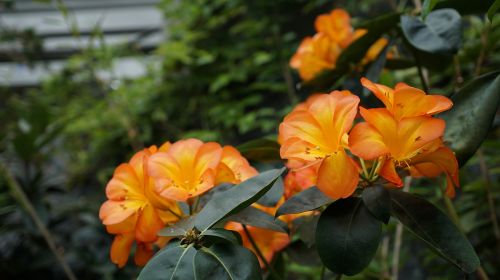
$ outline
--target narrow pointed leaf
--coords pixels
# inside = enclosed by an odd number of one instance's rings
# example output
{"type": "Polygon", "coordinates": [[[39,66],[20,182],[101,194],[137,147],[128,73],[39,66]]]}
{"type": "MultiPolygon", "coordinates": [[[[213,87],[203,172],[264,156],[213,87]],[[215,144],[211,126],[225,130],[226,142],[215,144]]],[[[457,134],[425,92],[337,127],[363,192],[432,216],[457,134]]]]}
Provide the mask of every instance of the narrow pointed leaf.
{"type": "Polygon", "coordinates": [[[473,80],[467,84],[451,97],[454,104],[452,109],[438,116],[446,121],[446,129],[444,139],[447,144],[455,153],[460,166],[464,165],[467,161],[477,150],[489,132],[500,103],[500,72],[493,72],[481,76],[473,80]]]}
{"type": "Polygon", "coordinates": [[[205,242],[207,242],[211,244],[214,244],[222,241],[223,242],[229,242],[234,244],[241,245],[242,243],[241,237],[237,232],[220,228],[213,228],[205,231],[202,236],[203,236],[203,243],[205,247],[205,242]]]}
{"type": "Polygon", "coordinates": [[[243,224],[265,229],[282,232],[288,234],[289,230],[287,224],[280,220],[275,218],[267,213],[259,209],[250,206],[239,212],[228,217],[227,220],[243,224]]]}
{"type": "Polygon", "coordinates": [[[159,231],[157,235],[160,236],[174,237],[183,236],[187,233],[186,232],[194,227],[194,216],[190,216],[181,220],[175,224],[164,228],[159,231]]]}
{"type": "Polygon", "coordinates": [[[283,173],[285,169],[275,169],[264,172],[241,183],[213,197],[196,216],[195,225],[197,229],[203,232],[224,218],[249,206],[265,194],[271,187],[278,178],[283,173]]]}
{"type": "Polygon", "coordinates": [[[219,243],[207,248],[204,247],[197,252],[194,258],[195,276],[195,280],[220,280],[224,279],[253,280],[262,279],[260,272],[259,262],[253,253],[244,247],[227,243],[219,243]]]}
{"type": "Polygon", "coordinates": [[[422,240],[433,250],[445,259],[465,272],[470,273],[474,272],[478,267],[480,263],[479,259],[472,246],[467,239],[458,229],[452,221],[445,214],[432,204],[423,198],[415,195],[396,190],[390,190],[392,202],[392,215],[398,219],[404,226],[422,240]]]}
{"type": "Polygon", "coordinates": [[[179,246],[179,242],[175,242],[174,244],[171,244],[154,255],[152,259],[148,262],[139,275],[137,279],[140,280],[176,280],[193,279],[194,277],[193,262],[196,251],[192,246],[185,247],[179,246]]]}
{"type": "Polygon", "coordinates": [[[332,202],[333,200],[324,194],[315,186],[313,186],[293,196],[283,203],[277,211],[275,216],[278,217],[282,215],[289,214],[293,214],[305,212],[313,210],[332,202]]]}
{"type": "Polygon", "coordinates": [[[386,224],[389,222],[390,216],[391,199],[390,194],[384,187],[380,185],[376,185],[376,186],[365,188],[361,196],[365,205],[372,215],[379,220],[386,224]]]}
{"type": "Polygon", "coordinates": [[[275,207],[281,198],[282,198],[284,189],[284,184],[283,180],[280,176],[275,182],[269,191],[258,200],[257,203],[263,206],[270,207],[275,207]]]}
{"type": "Polygon", "coordinates": [[[350,276],[357,274],[361,271],[369,264],[376,252],[381,238],[381,222],[373,217],[363,203],[362,199],[354,197],[337,200],[328,207],[321,215],[318,222],[316,233],[316,246],[320,257],[326,267],[337,274],[344,274],[350,276]]]}

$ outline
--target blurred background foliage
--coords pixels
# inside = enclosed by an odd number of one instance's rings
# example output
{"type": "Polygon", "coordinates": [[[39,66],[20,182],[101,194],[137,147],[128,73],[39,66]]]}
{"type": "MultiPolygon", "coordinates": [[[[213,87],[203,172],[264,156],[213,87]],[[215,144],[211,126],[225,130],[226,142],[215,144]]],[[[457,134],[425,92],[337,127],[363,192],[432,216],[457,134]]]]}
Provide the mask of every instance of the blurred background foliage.
{"type": "MultiPolygon", "coordinates": [[[[60,72],[43,81],[40,86],[29,88],[0,88],[0,160],[12,172],[53,237],[56,244],[79,279],[129,279],[137,277],[139,269],[130,264],[123,270],[118,269],[108,260],[111,239],[98,219],[98,210],[105,198],[104,187],[116,166],[142,147],[188,137],[236,145],[252,139],[276,134],[281,119],[294,105],[308,96],[309,90],[301,85],[297,74],[289,68],[288,61],[303,38],[314,33],[314,18],[338,6],[353,14],[354,24],[394,11],[411,11],[414,7],[412,1],[380,0],[347,1],[307,0],[248,1],[240,0],[203,0],[187,1],[163,0],[159,6],[167,22],[165,30],[168,39],[151,52],[155,58],[149,65],[146,75],[131,79],[113,78],[103,79],[97,74],[104,70],[112,72],[114,59],[121,57],[146,55],[133,45],[89,47],[68,59],[60,72]]],[[[461,190],[454,201],[463,229],[475,247],[491,280],[500,277],[500,235],[498,231],[500,156],[500,124],[498,115],[488,138],[477,155],[461,171],[461,190]]],[[[0,279],[64,279],[64,274],[30,216],[16,200],[4,174],[0,178],[0,279]]],[[[438,62],[437,70],[428,65],[428,76],[432,92],[448,95],[478,74],[500,69],[500,20],[487,21],[484,8],[471,8],[457,8],[463,16],[463,46],[455,57],[443,59],[429,56],[429,62],[438,62]]],[[[460,272],[443,261],[405,232],[402,241],[399,274],[401,279],[456,279],[462,277],[460,272]]],[[[287,277],[291,279],[317,279],[321,268],[314,251],[308,252],[302,241],[298,240],[274,261],[277,270],[287,264],[287,277]]],[[[365,272],[352,279],[389,279],[392,272],[391,262],[396,224],[392,222],[379,252],[365,272]]],[[[43,50],[39,37],[32,30],[16,31],[1,29],[0,42],[20,40],[23,52],[18,61],[29,62],[43,50]]],[[[416,86],[421,86],[416,66],[402,69],[381,71],[379,82],[391,85],[402,80],[416,86]]],[[[419,180],[411,190],[433,199],[434,203],[444,209],[447,202],[438,187],[443,183],[439,180],[419,180]]],[[[90,40],[102,40],[102,34],[97,26],[90,40]]],[[[337,83],[339,88],[349,88],[349,76],[337,83]]]]}

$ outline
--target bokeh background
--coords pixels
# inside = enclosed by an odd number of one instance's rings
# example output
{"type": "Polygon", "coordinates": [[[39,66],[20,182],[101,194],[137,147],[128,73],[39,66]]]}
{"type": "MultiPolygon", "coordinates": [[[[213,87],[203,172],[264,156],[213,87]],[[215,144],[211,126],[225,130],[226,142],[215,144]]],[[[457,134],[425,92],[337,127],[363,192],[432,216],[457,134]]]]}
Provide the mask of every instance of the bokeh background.
{"type": "MultiPolygon", "coordinates": [[[[288,62],[303,37],[314,34],[314,17],[335,7],[345,8],[352,15],[354,24],[394,10],[402,11],[412,6],[412,1],[390,0],[329,1],[325,0],[192,0],[60,0],[54,1],[2,0],[0,4],[0,161],[2,165],[0,177],[0,279],[65,279],[63,271],[12,184],[18,183],[65,259],[78,279],[134,279],[140,270],[131,263],[121,271],[109,261],[109,253],[112,237],[106,233],[98,217],[99,207],[105,199],[104,188],[115,167],[143,147],[189,137],[235,145],[260,137],[275,135],[281,119],[296,103],[305,99],[309,92],[301,87],[297,74],[289,68],[288,62]]],[[[461,171],[462,188],[454,202],[467,236],[473,244],[491,278],[500,277],[500,235],[498,231],[500,155],[500,123],[498,114],[491,133],[476,156],[461,171]]],[[[485,28],[484,13],[464,10],[464,45],[457,56],[464,78],[472,76],[477,58],[484,55],[483,72],[500,69],[500,22],[498,18],[485,28]]],[[[400,279],[461,279],[461,273],[437,257],[406,231],[401,249],[400,279]]],[[[314,252],[305,255],[298,244],[284,252],[291,279],[317,279],[320,265],[314,252]]],[[[391,224],[377,256],[358,279],[388,279],[395,224],[391,224]]],[[[451,64],[430,75],[433,91],[444,94],[453,93],[455,69],[451,64]]],[[[418,86],[419,82],[416,67],[384,71],[379,81],[390,85],[400,80],[418,86]]],[[[443,197],[434,180],[422,180],[415,184],[414,191],[429,197],[440,207],[444,207],[443,197]]]]}

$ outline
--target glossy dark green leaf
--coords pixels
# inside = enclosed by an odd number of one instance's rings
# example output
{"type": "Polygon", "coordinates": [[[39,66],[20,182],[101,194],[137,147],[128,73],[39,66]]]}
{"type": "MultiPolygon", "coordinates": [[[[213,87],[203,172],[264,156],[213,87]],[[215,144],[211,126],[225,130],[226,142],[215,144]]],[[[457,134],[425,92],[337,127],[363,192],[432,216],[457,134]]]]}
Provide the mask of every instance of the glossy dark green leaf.
{"type": "Polygon", "coordinates": [[[270,230],[288,233],[289,231],[287,224],[280,220],[275,218],[267,213],[259,209],[250,206],[237,213],[232,215],[227,218],[228,221],[232,221],[247,225],[270,230]]]}
{"type": "Polygon", "coordinates": [[[284,189],[284,183],[281,177],[279,177],[275,182],[269,191],[257,201],[257,203],[263,206],[270,207],[275,207],[281,198],[282,198],[284,189]]]}
{"type": "Polygon", "coordinates": [[[180,236],[184,236],[188,230],[193,229],[194,225],[194,220],[195,222],[194,216],[190,216],[188,217],[183,219],[173,225],[171,225],[160,230],[157,235],[159,236],[176,237],[180,236]]]}
{"type": "Polygon", "coordinates": [[[423,198],[415,195],[396,190],[390,190],[392,202],[392,215],[398,219],[402,224],[424,242],[432,249],[445,259],[465,272],[470,273],[474,272],[480,264],[480,262],[472,246],[467,239],[458,229],[452,221],[445,214],[432,204],[423,198]]]}
{"type": "Polygon", "coordinates": [[[405,37],[412,46],[419,50],[426,52],[440,54],[454,54],[459,50],[462,44],[461,16],[458,12],[452,9],[442,9],[431,12],[423,22],[420,18],[405,15],[401,16],[401,27],[405,37]]]}
{"type": "Polygon", "coordinates": [[[243,156],[249,160],[254,161],[261,161],[265,162],[272,161],[281,161],[280,152],[280,145],[274,140],[263,138],[261,139],[258,139],[249,141],[238,146],[237,148],[243,156]]]}
{"type": "Polygon", "coordinates": [[[169,245],[155,254],[142,270],[138,277],[138,280],[178,280],[193,279],[194,277],[193,263],[195,254],[197,251],[192,246],[184,247],[180,246],[178,241],[169,245]]]}
{"type": "Polygon", "coordinates": [[[238,211],[247,207],[264,195],[271,187],[278,178],[284,172],[285,168],[275,169],[264,172],[241,183],[213,197],[196,216],[195,223],[196,228],[203,232],[224,218],[238,211]]]}
{"type": "Polygon", "coordinates": [[[222,241],[223,242],[229,242],[235,244],[242,244],[241,237],[237,232],[220,228],[213,228],[205,231],[202,236],[203,236],[203,242],[204,246],[208,245],[204,243],[208,242],[210,244],[214,244],[222,241]]]}
{"type": "Polygon", "coordinates": [[[390,218],[391,198],[389,192],[384,187],[380,185],[376,185],[376,186],[365,188],[361,196],[366,207],[374,217],[386,224],[388,223],[390,218]]]}
{"type": "Polygon", "coordinates": [[[295,229],[296,227],[296,232],[301,240],[310,248],[315,244],[315,237],[317,225],[320,215],[307,215],[307,216],[295,218],[292,222],[295,229]]]}
{"type": "Polygon", "coordinates": [[[316,246],[320,257],[327,268],[338,274],[343,274],[351,276],[360,272],[369,264],[376,252],[381,238],[381,229],[382,223],[373,217],[365,206],[361,198],[351,197],[350,198],[337,200],[328,207],[321,215],[318,222],[316,233],[316,246]]]}
{"type": "Polygon", "coordinates": [[[300,213],[313,210],[332,202],[333,200],[324,194],[315,186],[313,186],[293,196],[283,203],[280,207],[276,212],[275,216],[278,217],[282,215],[289,214],[293,214],[300,213]]]}
{"type": "Polygon", "coordinates": [[[196,254],[194,258],[195,275],[195,279],[199,280],[206,279],[210,280],[237,279],[248,279],[246,280],[262,279],[260,272],[260,266],[258,260],[252,252],[241,246],[228,243],[218,243],[208,248],[202,247],[196,254]]]}
{"type": "Polygon", "coordinates": [[[464,165],[467,161],[477,150],[487,135],[492,124],[500,102],[500,72],[495,72],[480,76],[467,84],[455,94],[451,98],[454,104],[451,110],[444,112],[438,116],[446,121],[446,129],[444,139],[448,146],[455,152],[460,166],[464,165]]]}

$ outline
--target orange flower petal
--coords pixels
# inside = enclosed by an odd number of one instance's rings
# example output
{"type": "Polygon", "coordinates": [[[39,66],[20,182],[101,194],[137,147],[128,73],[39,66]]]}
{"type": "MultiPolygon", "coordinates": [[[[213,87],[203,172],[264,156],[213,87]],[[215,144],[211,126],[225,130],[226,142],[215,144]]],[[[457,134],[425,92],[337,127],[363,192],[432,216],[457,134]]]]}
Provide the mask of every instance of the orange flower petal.
{"type": "Polygon", "coordinates": [[[164,225],[162,221],[157,214],[156,211],[151,204],[146,204],[142,209],[139,216],[137,223],[135,236],[138,241],[147,242],[152,242],[157,240],[157,233],[160,229],[164,227],[164,225]]]}
{"type": "Polygon", "coordinates": [[[350,44],[352,40],[352,35],[353,31],[350,22],[350,16],[345,10],[341,9],[335,9],[328,14],[324,14],[317,17],[315,23],[315,27],[318,33],[322,33],[326,34],[333,40],[338,43],[342,48],[346,48],[350,44]]]}
{"type": "Polygon", "coordinates": [[[215,181],[215,185],[217,185],[223,183],[229,183],[237,181],[234,173],[225,163],[221,162],[218,166],[217,169],[217,173],[215,181]]]}
{"type": "Polygon", "coordinates": [[[134,258],[135,264],[139,266],[143,266],[152,258],[153,254],[153,249],[151,244],[139,242],[136,247],[136,250],[134,258]]]}
{"type": "Polygon", "coordinates": [[[115,169],[113,177],[109,182],[106,187],[106,195],[108,199],[115,200],[122,200],[126,197],[132,197],[136,195],[142,191],[141,187],[142,183],[139,179],[131,165],[126,163],[120,165],[115,169]]]}
{"type": "Polygon", "coordinates": [[[427,95],[422,90],[408,86],[404,87],[398,87],[400,88],[394,92],[394,103],[393,114],[397,120],[407,117],[430,115],[445,111],[451,108],[453,104],[449,98],[439,95],[427,95]]]}
{"type": "Polygon", "coordinates": [[[333,199],[337,199],[349,197],[355,190],[359,180],[359,168],[345,152],[344,150],[341,150],[324,159],[321,164],[318,171],[317,187],[324,193],[333,199]]]}
{"type": "Polygon", "coordinates": [[[402,186],[404,184],[396,171],[395,166],[395,162],[389,159],[383,163],[382,167],[379,172],[380,177],[381,176],[390,182],[398,186],[402,186]]]}
{"type": "Polygon", "coordinates": [[[351,131],[349,135],[349,146],[350,150],[353,154],[366,160],[372,160],[381,156],[389,153],[389,150],[385,144],[384,140],[381,134],[374,128],[368,123],[363,122],[355,125],[355,126],[351,131]]]}
{"type": "Polygon", "coordinates": [[[440,173],[445,172],[447,179],[447,187],[446,192],[449,196],[453,197],[455,192],[455,187],[453,186],[459,187],[458,168],[458,163],[454,154],[449,148],[445,147],[441,147],[433,152],[426,154],[422,154],[417,156],[413,158],[411,163],[411,167],[416,169],[422,175],[428,177],[434,177],[440,174],[440,173]]]}
{"type": "Polygon", "coordinates": [[[121,222],[116,224],[107,225],[106,228],[108,232],[108,233],[115,234],[121,234],[131,232],[135,230],[138,215],[135,212],[134,214],[127,218],[121,222]]]}
{"type": "Polygon", "coordinates": [[[361,83],[364,87],[368,89],[381,101],[382,101],[388,110],[391,111],[392,109],[394,97],[394,90],[384,85],[374,83],[367,79],[363,77],[362,79],[361,77],[361,83]]]}
{"type": "Polygon", "coordinates": [[[164,198],[171,199],[177,201],[185,202],[190,197],[188,191],[184,189],[176,187],[167,187],[161,191],[160,195],[164,197],[164,198]]]}
{"type": "Polygon", "coordinates": [[[140,208],[140,204],[136,203],[131,203],[108,200],[102,204],[100,210],[99,214],[100,218],[103,222],[104,225],[109,225],[118,224],[122,222],[136,212],[140,208]]]}
{"type": "Polygon", "coordinates": [[[231,146],[224,146],[223,149],[221,161],[217,169],[217,178],[216,182],[229,182],[237,184],[250,178],[258,174],[257,170],[251,166],[248,162],[240,153],[237,149],[231,146]],[[231,174],[227,174],[229,170],[231,174]],[[218,174],[222,172],[225,174],[218,174]]]}
{"type": "Polygon", "coordinates": [[[222,147],[218,144],[214,142],[209,142],[211,143],[206,143],[201,146],[198,151],[196,155],[195,162],[195,168],[193,178],[199,178],[207,169],[211,169],[215,170],[220,162],[222,154],[222,147]]]}
{"type": "Polygon", "coordinates": [[[115,237],[111,247],[110,256],[113,263],[117,264],[120,268],[124,267],[128,259],[133,241],[134,241],[134,233],[128,233],[126,234],[120,234],[115,237]]]}
{"type": "Polygon", "coordinates": [[[398,135],[397,139],[399,144],[395,147],[391,149],[392,156],[397,160],[402,160],[411,158],[419,153],[422,148],[433,141],[443,136],[445,127],[445,120],[424,116],[418,117],[406,118],[400,121],[398,127],[398,135]]]}

